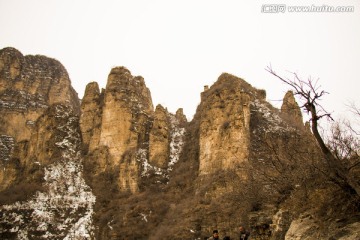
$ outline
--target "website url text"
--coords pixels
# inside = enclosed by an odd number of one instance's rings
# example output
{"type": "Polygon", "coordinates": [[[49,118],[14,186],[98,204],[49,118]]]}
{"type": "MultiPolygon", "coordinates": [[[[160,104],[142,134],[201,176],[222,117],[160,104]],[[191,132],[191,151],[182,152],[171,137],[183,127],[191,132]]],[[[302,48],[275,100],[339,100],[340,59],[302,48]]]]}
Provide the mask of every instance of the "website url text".
{"type": "Polygon", "coordinates": [[[261,12],[264,13],[283,13],[287,12],[292,13],[350,13],[355,11],[355,7],[353,6],[336,6],[322,5],[318,6],[314,5],[308,6],[288,6],[285,4],[265,4],[261,6],[261,12]]]}

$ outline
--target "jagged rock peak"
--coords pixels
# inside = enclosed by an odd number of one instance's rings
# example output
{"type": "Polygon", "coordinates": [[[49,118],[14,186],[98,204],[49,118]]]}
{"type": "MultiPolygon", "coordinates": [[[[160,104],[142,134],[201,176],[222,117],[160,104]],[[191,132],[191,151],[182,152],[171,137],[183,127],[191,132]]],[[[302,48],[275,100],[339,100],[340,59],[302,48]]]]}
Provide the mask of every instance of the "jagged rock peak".
{"type": "MultiPolygon", "coordinates": [[[[94,101],[98,103],[97,105],[99,104],[99,98],[101,94],[100,91],[99,87],[97,82],[91,82],[87,84],[84,94],[83,98],[81,101],[81,111],[82,113],[87,110],[88,107],[89,109],[89,104],[86,103],[89,103],[94,102],[94,101]]],[[[98,108],[100,106],[95,106],[98,108]]]]}
{"type": "Polygon", "coordinates": [[[117,67],[112,68],[110,72],[110,74],[130,74],[131,76],[131,73],[126,67],[122,66],[115,66],[117,67]]]}
{"type": "Polygon", "coordinates": [[[187,123],[187,119],[185,114],[183,112],[183,108],[180,108],[176,111],[175,116],[178,121],[179,121],[180,125],[182,125],[186,123],[187,123]]]}
{"type": "Polygon", "coordinates": [[[230,91],[238,91],[247,93],[257,98],[264,100],[266,97],[266,91],[264,90],[260,90],[255,88],[250,84],[241,78],[238,77],[228,73],[222,73],[218,78],[217,80],[210,88],[207,86],[204,87],[204,92],[202,92],[201,96],[202,98],[208,95],[212,95],[214,91],[219,92],[219,89],[226,89],[230,91]]]}
{"type": "Polygon", "coordinates": [[[134,107],[139,107],[142,109],[144,108],[149,111],[154,111],[150,90],[146,86],[145,82],[143,77],[139,76],[132,76],[130,71],[126,68],[121,66],[122,67],[114,67],[110,72],[108,79],[106,88],[105,92],[117,92],[118,97],[120,97],[125,101],[132,103],[135,103],[134,107]],[[139,104],[136,103],[143,103],[139,104]]]}
{"type": "Polygon", "coordinates": [[[295,99],[292,91],[288,91],[285,95],[283,99],[283,103],[281,107],[281,112],[286,114],[292,120],[297,124],[299,125],[303,125],[303,121],[302,114],[300,108],[295,99]]]}
{"type": "Polygon", "coordinates": [[[58,60],[41,55],[28,55],[24,56],[20,51],[12,47],[8,47],[0,50],[0,71],[7,77],[13,80],[18,77],[29,78],[30,81],[35,79],[27,75],[35,75],[37,74],[42,75],[41,77],[46,79],[51,77],[56,79],[64,75],[69,76],[65,68],[58,60]]]}
{"type": "Polygon", "coordinates": [[[166,111],[167,113],[167,109],[165,108],[160,104],[158,104],[155,109],[155,113],[157,111],[166,111]]]}
{"type": "Polygon", "coordinates": [[[100,94],[100,91],[99,86],[97,82],[92,82],[88,83],[85,90],[84,97],[82,100],[83,101],[87,98],[88,98],[95,95],[96,96],[100,94]]]}
{"type": "Polygon", "coordinates": [[[77,94],[73,88],[67,72],[63,65],[57,60],[40,55],[30,55],[24,56],[21,52],[14,48],[9,48],[0,49],[0,89],[1,101],[0,108],[6,108],[13,111],[26,111],[30,108],[32,109],[45,108],[50,105],[55,104],[64,104],[72,107],[75,111],[79,112],[79,100],[77,94]]]}
{"type": "Polygon", "coordinates": [[[237,84],[241,84],[245,89],[243,90],[251,90],[253,87],[248,83],[244,80],[243,79],[231,74],[227,73],[222,73],[218,78],[218,79],[214,85],[213,86],[217,84],[223,84],[230,87],[231,82],[232,83],[237,84]]]}
{"type": "Polygon", "coordinates": [[[5,75],[8,79],[12,79],[12,80],[19,76],[19,74],[20,68],[24,61],[24,57],[21,52],[14,48],[8,47],[1,50],[0,51],[0,71],[1,75],[5,75]]]}
{"type": "Polygon", "coordinates": [[[126,68],[122,66],[118,66],[111,69],[111,70],[108,77],[107,87],[106,88],[112,87],[114,83],[121,84],[125,87],[126,86],[132,84],[138,84],[141,86],[145,86],[145,82],[142,76],[132,76],[131,72],[126,68]]]}
{"type": "Polygon", "coordinates": [[[101,123],[101,111],[102,111],[100,102],[102,93],[100,93],[99,87],[97,82],[90,82],[86,87],[85,93],[81,103],[81,111],[80,126],[82,134],[83,143],[84,151],[87,152],[89,148],[90,144],[91,138],[95,139],[95,143],[94,146],[97,146],[98,138],[94,137],[99,135],[99,127],[101,123]]]}

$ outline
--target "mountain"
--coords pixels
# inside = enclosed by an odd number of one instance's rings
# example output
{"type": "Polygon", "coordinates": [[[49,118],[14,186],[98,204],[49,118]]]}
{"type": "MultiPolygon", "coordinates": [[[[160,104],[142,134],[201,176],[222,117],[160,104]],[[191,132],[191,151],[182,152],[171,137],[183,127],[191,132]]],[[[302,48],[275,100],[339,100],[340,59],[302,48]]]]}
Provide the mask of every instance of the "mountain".
{"type": "Polygon", "coordinates": [[[213,229],[218,229],[221,236],[237,237],[239,224],[243,224],[251,233],[252,239],[357,239],[360,235],[359,201],[325,178],[323,157],[307,124],[303,124],[301,111],[291,91],[285,94],[281,109],[276,109],[266,101],[266,91],[257,89],[242,79],[224,72],[212,86],[205,86],[194,118],[189,123],[181,108],[174,114],[161,105],[153,106],[151,94],[142,77],[133,75],[124,66],[111,69],[105,89],[100,89],[96,82],[88,83],[81,102],[74,90],[65,68],[56,60],[43,56],[24,56],[14,48],[0,49],[0,162],[1,166],[0,179],[0,239],[201,239],[211,235],[213,229]]]}

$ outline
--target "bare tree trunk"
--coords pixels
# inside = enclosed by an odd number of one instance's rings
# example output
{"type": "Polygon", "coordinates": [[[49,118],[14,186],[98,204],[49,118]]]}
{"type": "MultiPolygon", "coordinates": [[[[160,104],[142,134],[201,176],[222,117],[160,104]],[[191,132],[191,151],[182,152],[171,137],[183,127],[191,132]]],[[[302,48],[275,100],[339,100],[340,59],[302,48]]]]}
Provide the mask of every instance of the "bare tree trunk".
{"type": "Polygon", "coordinates": [[[315,106],[307,106],[307,109],[311,112],[312,118],[311,120],[312,124],[311,124],[313,134],[320,147],[329,166],[331,176],[329,177],[344,189],[348,191],[353,194],[355,193],[360,197],[360,187],[356,180],[352,176],[349,172],[339,160],[334,157],[334,156],[324,142],[318,130],[318,119],[319,119],[317,115],[315,106]]]}

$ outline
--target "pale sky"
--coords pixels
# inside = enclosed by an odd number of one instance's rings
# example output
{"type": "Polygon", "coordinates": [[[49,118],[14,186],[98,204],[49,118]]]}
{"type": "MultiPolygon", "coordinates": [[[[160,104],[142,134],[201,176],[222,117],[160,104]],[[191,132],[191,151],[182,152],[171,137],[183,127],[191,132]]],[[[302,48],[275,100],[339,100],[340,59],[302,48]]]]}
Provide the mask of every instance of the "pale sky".
{"type": "Polygon", "coordinates": [[[270,63],[278,72],[288,76],[287,71],[296,72],[306,79],[310,76],[317,79],[323,88],[331,94],[324,96],[323,105],[337,117],[343,114],[347,104],[352,101],[360,105],[359,90],[360,86],[360,1],[355,0],[341,1],[292,1],[258,0],[254,1],[226,0],[221,1],[201,0],[183,0],[179,1],[165,0],[39,0],[0,0],[0,48],[11,46],[16,48],[25,55],[41,54],[59,60],[67,69],[74,88],[82,99],[87,82],[96,81],[104,89],[111,67],[124,66],[134,74],[143,76],[152,96],[154,105],[161,104],[173,113],[181,106],[190,121],[200,101],[200,94],[203,90],[204,85],[212,85],[221,73],[227,72],[242,78],[255,87],[267,90],[267,99],[275,106],[279,106],[279,102],[289,88],[277,80],[264,70],[270,63]],[[290,12],[288,6],[352,6],[355,11],[338,13],[322,12],[290,12]],[[286,4],[285,12],[276,13],[263,13],[271,9],[268,4],[286,4]]]}

